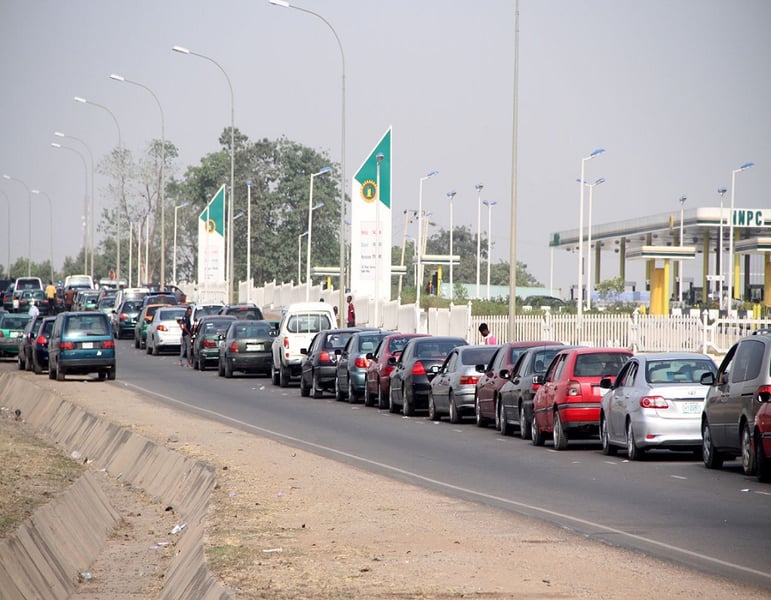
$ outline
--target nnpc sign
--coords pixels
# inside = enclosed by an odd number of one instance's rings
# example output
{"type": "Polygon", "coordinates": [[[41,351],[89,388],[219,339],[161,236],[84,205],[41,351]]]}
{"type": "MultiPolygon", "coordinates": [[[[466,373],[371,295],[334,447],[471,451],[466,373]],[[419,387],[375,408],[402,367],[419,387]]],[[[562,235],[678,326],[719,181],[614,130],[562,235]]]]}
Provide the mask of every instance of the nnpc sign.
{"type": "Polygon", "coordinates": [[[733,215],[733,227],[764,227],[765,225],[763,211],[762,209],[735,209],[733,215]]]}

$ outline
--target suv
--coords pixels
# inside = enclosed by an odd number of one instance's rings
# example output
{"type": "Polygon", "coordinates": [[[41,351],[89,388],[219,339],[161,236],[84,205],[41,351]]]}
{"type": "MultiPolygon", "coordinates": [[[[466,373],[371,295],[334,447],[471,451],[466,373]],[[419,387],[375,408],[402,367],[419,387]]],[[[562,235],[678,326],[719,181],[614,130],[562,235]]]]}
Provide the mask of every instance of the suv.
{"type": "Polygon", "coordinates": [[[332,328],[336,323],[336,317],[331,304],[320,302],[305,302],[290,305],[284,314],[279,325],[278,334],[272,343],[272,380],[274,385],[288,386],[290,378],[300,376],[304,357],[299,350],[303,348],[308,348],[312,339],[316,333],[332,328]]]}
{"type": "Polygon", "coordinates": [[[703,374],[700,383],[711,386],[707,392],[701,419],[703,460],[706,468],[720,468],[725,460],[732,460],[740,455],[744,474],[751,475],[755,473],[757,464],[753,436],[757,412],[771,396],[771,335],[751,335],[741,339],[731,347],[721,363],[716,376],[711,373],[703,374]]]}
{"type": "Polygon", "coordinates": [[[12,308],[14,312],[18,311],[20,306],[20,300],[23,292],[31,290],[45,290],[42,281],[39,277],[20,277],[15,280],[12,301],[12,308]]]}
{"type": "Polygon", "coordinates": [[[114,380],[116,376],[116,363],[115,344],[109,319],[104,313],[96,311],[60,313],[57,317],[49,340],[49,378],[63,381],[66,374],[85,374],[97,372],[100,380],[114,380]]]}
{"type": "Polygon", "coordinates": [[[254,304],[248,303],[241,303],[222,306],[219,312],[220,315],[230,315],[242,320],[265,320],[261,309],[254,304]]]}

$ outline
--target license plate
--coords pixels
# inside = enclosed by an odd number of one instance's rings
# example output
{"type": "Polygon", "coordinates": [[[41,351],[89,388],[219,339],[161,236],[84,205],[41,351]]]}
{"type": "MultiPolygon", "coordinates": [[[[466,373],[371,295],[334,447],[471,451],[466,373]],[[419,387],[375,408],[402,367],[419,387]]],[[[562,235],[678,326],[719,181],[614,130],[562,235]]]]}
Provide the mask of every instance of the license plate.
{"type": "Polygon", "coordinates": [[[86,349],[93,349],[94,347],[94,343],[92,342],[84,342],[81,344],[81,348],[86,349]]]}
{"type": "Polygon", "coordinates": [[[246,344],[246,351],[263,351],[266,349],[265,348],[264,344],[246,344]]]}
{"type": "Polygon", "coordinates": [[[13,338],[17,338],[22,336],[22,332],[11,332],[11,337],[13,338]]]}
{"type": "Polygon", "coordinates": [[[14,299],[12,304],[14,309],[18,309],[19,307],[19,300],[14,299]]]}
{"type": "Polygon", "coordinates": [[[682,413],[685,415],[694,415],[701,414],[702,407],[701,403],[687,402],[682,405],[682,413]]]}

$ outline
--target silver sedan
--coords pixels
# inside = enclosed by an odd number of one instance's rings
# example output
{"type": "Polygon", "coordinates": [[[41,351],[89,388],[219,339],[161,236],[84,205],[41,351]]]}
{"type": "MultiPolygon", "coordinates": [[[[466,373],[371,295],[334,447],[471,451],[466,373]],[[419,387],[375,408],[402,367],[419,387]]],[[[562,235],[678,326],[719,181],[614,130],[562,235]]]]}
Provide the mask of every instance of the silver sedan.
{"type": "Polygon", "coordinates": [[[604,379],[600,385],[608,390],[602,398],[600,416],[600,432],[603,454],[615,455],[619,447],[626,448],[629,460],[639,460],[647,449],[656,448],[699,451],[701,444],[700,420],[707,388],[699,382],[703,373],[716,372],[716,365],[708,355],[695,353],[670,353],[637,354],[626,363],[614,380],[604,379]]]}

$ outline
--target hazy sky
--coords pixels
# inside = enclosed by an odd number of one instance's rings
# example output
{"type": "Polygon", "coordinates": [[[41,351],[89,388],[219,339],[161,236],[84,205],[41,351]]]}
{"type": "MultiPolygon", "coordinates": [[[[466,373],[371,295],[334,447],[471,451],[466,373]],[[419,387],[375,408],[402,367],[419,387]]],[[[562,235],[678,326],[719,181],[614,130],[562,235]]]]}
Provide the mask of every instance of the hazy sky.
{"type": "MultiPolygon", "coordinates": [[[[599,147],[607,152],[587,165],[586,179],[607,178],[594,192],[594,221],[606,222],[671,211],[679,214],[679,197],[688,196],[687,208],[718,205],[717,187],[729,187],[731,170],[750,160],[757,165],[737,178],[737,207],[770,207],[771,199],[771,3],[766,0],[520,0],[520,23],[517,254],[539,280],[548,284],[550,233],[577,227],[580,159],[599,147]]],[[[283,136],[340,158],[341,62],[335,38],[319,18],[257,0],[202,1],[198,0],[0,0],[0,60],[4,93],[0,94],[0,170],[50,194],[54,202],[56,254],[76,255],[82,243],[83,167],[76,154],[49,147],[56,129],[86,141],[97,162],[117,144],[117,130],[106,111],[74,102],[75,95],[107,106],[119,119],[124,145],[138,155],[160,132],[160,114],[151,96],[142,89],[108,79],[115,72],[151,87],[164,107],[166,137],[180,149],[176,174],[218,148],[218,136],[230,120],[230,98],[223,75],[210,62],[172,52],[176,43],[216,59],[228,73],[234,86],[236,126],[253,140],[283,136]]],[[[401,243],[403,209],[417,209],[420,177],[435,169],[440,175],[424,183],[424,207],[439,225],[448,228],[447,192],[455,189],[455,222],[476,229],[476,182],[484,183],[482,199],[499,202],[493,209],[493,260],[508,259],[509,241],[514,45],[514,0],[298,0],[297,4],[322,14],[340,34],[346,58],[347,181],[389,125],[393,125],[393,244],[401,243]]],[[[11,200],[11,259],[26,255],[27,205],[23,186],[0,178],[0,188],[11,200]]],[[[45,199],[33,196],[33,260],[48,257],[48,209],[45,199]]],[[[567,291],[575,278],[576,257],[562,250],[555,257],[555,284],[567,291]]],[[[96,176],[97,210],[104,202],[105,178],[96,176]]],[[[616,275],[616,260],[607,256],[603,278],[616,275]]],[[[6,262],[6,245],[0,242],[0,261],[6,262]]]]}

